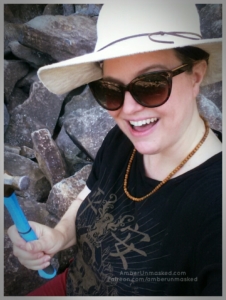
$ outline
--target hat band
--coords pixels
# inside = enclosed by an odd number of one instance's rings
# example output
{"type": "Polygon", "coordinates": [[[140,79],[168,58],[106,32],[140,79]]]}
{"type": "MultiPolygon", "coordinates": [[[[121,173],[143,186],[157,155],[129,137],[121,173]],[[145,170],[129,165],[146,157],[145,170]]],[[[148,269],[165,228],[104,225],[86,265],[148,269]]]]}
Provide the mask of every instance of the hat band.
{"type": "Polygon", "coordinates": [[[188,32],[168,32],[158,31],[160,32],[151,33],[147,33],[134,35],[125,37],[114,41],[105,46],[98,50],[99,51],[100,51],[112,45],[125,40],[138,37],[144,36],[148,36],[151,41],[161,43],[168,43],[172,44],[175,42],[173,41],[166,41],[156,40],[151,37],[154,35],[170,35],[178,37],[185,38],[193,40],[197,40],[202,39],[202,36],[196,33],[188,32]],[[192,35],[197,37],[195,37],[187,36],[188,35],[192,35]]]}

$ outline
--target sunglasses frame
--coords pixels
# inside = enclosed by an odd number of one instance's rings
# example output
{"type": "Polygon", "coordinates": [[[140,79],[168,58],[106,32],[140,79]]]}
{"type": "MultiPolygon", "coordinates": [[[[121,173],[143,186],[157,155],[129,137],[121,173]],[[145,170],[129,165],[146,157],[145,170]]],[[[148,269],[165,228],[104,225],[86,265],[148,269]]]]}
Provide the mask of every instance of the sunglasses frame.
{"type": "Polygon", "coordinates": [[[135,78],[127,85],[120,84],[116,82],[102,79],[95,81],[89,83],[89,86],[92,93],[97,102],[105,109],[110,111],[114,111],[119,109],[123,106],[124,102],[125,94],[126,91],[129,91],[135,101],[139,104],[145,107],[151,108],[160,106],[164,104],[169,98],[171,93],[172,87],[172,79],[173,77],[182,73],[190,69],[191,65],[189,64],[183,64],[171,70],[164,70],[146,73],[135,78]],[[147,105],[143,103],[139,100],[137,96],[135,96],[132,89],[133,89],[133,85],[138,81],[143,80],[141,79],[146,78],[151,75],[158,75],[158,74],[165,78],[168,85],[168,93],[166,98],[161,104],[155,105],[147,105]],[[95,89],[97,85],[103,83],[119,88],[122,93],[123,93],[123,97],[120,105],[116,108],[110,109],[103,105],[103,103],[97,97],[95,89]]]}

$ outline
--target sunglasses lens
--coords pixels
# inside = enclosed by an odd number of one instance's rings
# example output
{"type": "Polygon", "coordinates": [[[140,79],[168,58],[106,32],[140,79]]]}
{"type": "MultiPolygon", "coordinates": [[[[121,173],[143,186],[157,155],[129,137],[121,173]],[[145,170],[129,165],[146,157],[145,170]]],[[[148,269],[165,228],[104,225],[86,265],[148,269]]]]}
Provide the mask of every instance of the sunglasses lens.
{"type": "MultiPolygon", "coordinates": [[[[166,102],[170,95],[172,83],[171,77],[169,76],[169,72],[157,72],[140,76],[133,80],[129,85],[127,90],[131,93],[132,97],[141,105],[147,107],[156,107],[161,105],[166,102]]],[[[122,107],[124,101],[125,91],[125,87],[121,86],[116,83],[103,80],[98,80],[93,82],[89,83],[90,88],[95,98],[100,105],[104,108],[108,110],[116,110],[122,107]]]]}
{"type": "Polygon", "coordinates": [[[167,81],[167,77],[160,75],[162,74],[155,74],[151,73],[153,74],[148,74],[139,78],[134,82],[133,83],[131,88],[131,92],[134,98],[142,105],[148,107],[156,107],[161,105],[165,103],[169,96],[171,88],[171,83],[167,81]]]}
{"type": "Polygon", "coordinates": [[[122,106],[124,98],[124,93],[117,84],[112,83],[101,80],[93,82],[92,81],[89,85],[92,92],[95,98],[99,104],[103,107],[108,110],[116,110],[120,108],[122,106]]]}

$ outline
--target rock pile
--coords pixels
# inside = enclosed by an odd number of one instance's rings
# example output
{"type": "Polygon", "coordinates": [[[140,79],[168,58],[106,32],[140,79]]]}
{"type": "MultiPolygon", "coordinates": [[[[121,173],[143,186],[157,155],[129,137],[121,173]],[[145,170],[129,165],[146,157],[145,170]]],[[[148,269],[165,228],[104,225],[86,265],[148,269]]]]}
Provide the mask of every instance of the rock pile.
{"type": "MultiPolygon", "coordinates": [[[[39,67],[93,51],[96,40],[96,22],[101,5],[47,4],[6,4],[4,8],[4,143],[4,169],[10,174],[16,176],[28,175],[30,179],[30,184],[27,190],[17,192],[18,199],[28,219],[52,226],[57,223],[75,197],[83,188],[91,169],[92,163],[101,144],[106,134],[115,124],[113,119],[94,100],[87,86],[83,86],[69,93],[59,96],[54,95],[47,90],[38,79],[37,72],[39,67]]],[[[24,268],[12,254],[12,245],[6,233],[7,228],[13,223],[5,210],[4,219],[5,232],[4,281],[4,296],[17,296],[24,295],[45,282],[37,273],[24,268]]],[[[209,121],[212,128],[222,131],[222,95],[221,82],[203,88],[198,100],[200,111],[209,121]]],[[[220,37],[222,33],[221,13],[221,5],[197,5],[201,17],[202,27],[202,33],[204,37],[220,37]]],[[[73,251],[73,247],[60,253],[53,258],[53,263],[60,272],[66,267],[73,251]]]]}

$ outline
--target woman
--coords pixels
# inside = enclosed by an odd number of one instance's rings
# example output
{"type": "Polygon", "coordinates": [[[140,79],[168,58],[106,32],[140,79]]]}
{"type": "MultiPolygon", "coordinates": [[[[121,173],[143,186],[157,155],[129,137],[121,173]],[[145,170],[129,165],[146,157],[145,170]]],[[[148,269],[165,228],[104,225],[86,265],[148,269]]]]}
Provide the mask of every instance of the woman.
{"type": "Polygon", "coordinates": [[[94,96],[101,106],[107,109],[117,124],[106,137],[98,153],[85,188],[71,205],[59,223],[53,229],[43,225],[30,222],[39,237],[38,241],[26,243],[20,238],[13,226],[7,231],[14,245],[14,253],[23,265],[34,270],[45,268],[54,254],[75,244],[79,247],[68,269],[39,289],[28,295],[118,295],[127,296],[132,295],[167,296],[221,295],[221,250],[222,244],[221,237],[222,167],[221,142],[209,127],[207,122],[198,112],[196,100],[201,84],[220,81],[221,53],[221,39],[209,40],[201,40],[198,15],[195,5],[180,3],[172,8],[169,2],[164,4],[143,0],[132,4],[127,1],[107,3],[103,6],[98,21],[98,41],[94,52],[80,57],[41,68],[38,73],[41,80],[49,90],[55,93],[65,93],[87,82],[94,96]]]}

